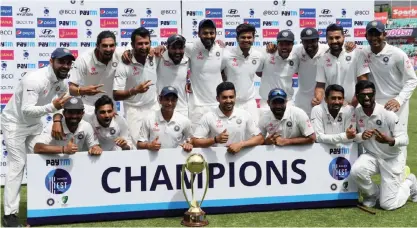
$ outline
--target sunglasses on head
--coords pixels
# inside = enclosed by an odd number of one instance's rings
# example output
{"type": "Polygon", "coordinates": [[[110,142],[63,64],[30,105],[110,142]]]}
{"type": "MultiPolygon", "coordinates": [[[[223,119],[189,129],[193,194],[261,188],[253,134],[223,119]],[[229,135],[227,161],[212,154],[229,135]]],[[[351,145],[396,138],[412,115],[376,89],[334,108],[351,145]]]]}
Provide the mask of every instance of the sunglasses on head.
{"type": "Polygon", "coordinates": [[[360,93],[357,95],[358,99],[362,99],[362,100],[366,98],[367,96],[370,100],[371,99],[375,96],[375,93],[360,93]]]}

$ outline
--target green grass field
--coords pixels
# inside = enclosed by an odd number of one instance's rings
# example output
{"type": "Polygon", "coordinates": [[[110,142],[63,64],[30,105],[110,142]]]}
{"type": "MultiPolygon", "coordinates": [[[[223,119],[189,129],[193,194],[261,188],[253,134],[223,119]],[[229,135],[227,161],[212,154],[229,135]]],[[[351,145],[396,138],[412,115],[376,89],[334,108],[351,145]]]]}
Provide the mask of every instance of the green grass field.
{"type": "MultiPolygon", "coordinates": [[[[383,226],[408,227],[413,227],[417,226],[417,204],[410,201],[403,207],[394,211],[385,211],[378,209],[372,209],[377,212],[375,216],[355,208],[297,210],[255,213],[248,213],[213,215],[207,216],[211,226],[225,226],[229,227],[254,226],[264,227],[275,226],[310,226],[331,227],[335,226],[364,227],[379,227],[383,226]]],[[[103,222],[90,223],[68,224],[62,226],[81,227],[105,227],[103,226],[113,227],[118,226],[123,227],[154,226],[180,226],[181,218],[175,217],[173,218],[165,218],[103,222]]],[[[410,111],[408,131],[410,139],[410,144],[408,147],[408,158],[407,163],[410,167],[412,172],[417,172],[417,94],[415,92],[410,104],[410,111]]],[[[23,187],[21,194],[20,219],[24,225],[26,221],[26,187],[23,187]]],[[[3,202],[0,209],[3,211],[3,202]]],[[[1,196],[3,200],[3,190],[1,196]]]]}

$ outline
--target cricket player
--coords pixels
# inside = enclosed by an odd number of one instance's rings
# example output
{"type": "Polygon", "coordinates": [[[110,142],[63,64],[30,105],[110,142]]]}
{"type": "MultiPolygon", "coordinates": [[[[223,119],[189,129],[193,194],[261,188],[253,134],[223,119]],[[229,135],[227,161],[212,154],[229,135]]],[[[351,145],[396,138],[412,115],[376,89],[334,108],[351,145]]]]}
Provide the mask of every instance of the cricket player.
{"type": "Polygon", "coordinates": [[[74,57],[68,49],[62,48],[57,48],[52,52],[49,66],[32,72],[25,76],[20,82],[14,94],[4,109],[1,116],[1,125],[6,146],[8,153],[8,160],[9,168],[6,177],[4,191],[4,214],[2,222],[5,227],[15,227],[19,226],[17,214],[18,214],[20,197],[19,193],[26,161],[26,154],[29,149],[29,141],[35,136],[42,132],[43,125],[40,118],[49,113],[53,113],[61,109],[65,102],[71,97],[64,97],[68,90],[68,86],[64,81],[68,76],[74,57]]]}
{"type": "Polygon", "coordinates": [[[33,146],[34,153],[51,154],[72,154],[79,152],[87,151],[91,155],[99,155],[103,152],[94,133],[92,126],[87,122],[83,120],[84,106],[81,98],[77,97],[73,97],[64,104],[63,114],[64,118],[62,123],[63,127],[64,138],[61,140],[54,139],[51,134],[52,128],[52,124],[44,129],[43,133],[35,137],[30,144],[33,146]]]}
{"type": "Polygon", "coordinates": [[[157,96],[155,84],[157,80],[157,73],[155,59],[149,56],[150,45],[151,43],[149,30],[143,27],[141,27],[132,31],[131,40],[131,44],[134,51],[132,59],[132,63],[128,65],[124,64],[120,64],[116,71],[114,81],[113,92],[115,100],[123,100],[123,104],[126,118],[128,125],[129,131],[135,143],[139,139],[139,130],[144,119],[155,111],[159,109],[159,105],[157,102],[157,96]]]}
{"type": "Polygon", "coordinates": [[[311,118],[311,122],[314,128],[316,135],[316,142],[335,145],[352,142],[356,135],[356,120],[354,114],[354,108],[349,105],[344,105],[344,89],[341,85],[333,84],[328,86],[327,87],[325,93],[325,103],[316,106],[312,109],[311,118]]]}
{"type": "Polygon", "coordinates": [[[95,114],[88,122],[92,125],[94,132],[97,137],[101,147],[105,151],[132,150],[136,148],[132,141],[128,128],[126,120],[121,116],[116,114],[114,107],[114,102],[110,97],[106,95],[102,95],[95,103],[95,114]]]}
{"type": "Polygon", "coordinates": [[[180,146],[187,152],[191,151],[193,147],[189,141],[192,135],[191,130],[191,121],[185,116],[178,112],[175,112],[176,105],[179,99],[178,93],[177,89],[171,86],[166,86],[161,91],[159,98],[159,102],[161,106],[161,110],[156,111],[147,117],[140,129],[139,139],[137,141],[137,149],[147,149],[153,151],[157,151],[162,148],[176,148],[180,146]]]}
{"type": "Polygon", "coordinates": [[[356,108],[355,112],[357,123],[359,133],[355,136],[355,141],[362,142],[366,152],[359,157],[353,165],[350,173],[351,177],[356,183],[364,196],[363,204],[368,207],[374,207],[378,200],[381,207],[386,210],[393,210],[403,206],[411,195],[412,202],[417,202],[417,180],[414,174],[409,174],[403,182],[404,169],[406,160],[403,151],[401,147],[408,145],[409,139],[404,125],[395,113],[384,108],[384,105],[376,103],[376,88],[373,82],[363,80],[357,83],[355,90],[360,106],[356,108]],[[371,177],[379,173],[381,177],[381,184],[377,185],[372,181],[371,177]]]}
{"type": "Polygon", "coordinates": [[[264,53],[263,66],[260,68],[262,72],[257,73],[261,78],[261,84],[259,90],[261,98],[260,104],[261,112],[268,112],[268,103],[267,103],[269,91],[274,88],[282,88],[288,96],[287,98],[288,102],[288,106],[293,104],[292,98],[293,99],[294,90],[292,86],[292,78],[294,74],[298,72],[299,60],[293,55],[292,51],[294,43],[294,34],[289,30],[283,30],[278,33],[277,38],[277,51],[272,54],[268,53],[264,53]]]}
{"type": "Polygon", "coordinates": [[[236,86],[236,90],[241,92],[236,94],[236,107],[248,111],[251,115],[256,124],[258,122],[259,114],[256,101],[255,99],[256,93],[254,82],[255,77],[257,72],[261,71],[262,64],[261,62],[263,53],[252,47],[255,37],[256,28],[250,24],[240,24],[236,29],[237,36],[236,39],[239,45],[240,46],[225,49],[223,54],[222,69],[226,78],[226,80],[231,82],[236,86]]]}
{"type": "Polygon", "coordinates": [[[287,105],[288,101],[288,97],[285,91],[279,88],[276,88],[269,91],[267,103],[270,108],[270,112],[266,112],[261,118],[259,122],[259,128],[263,137],[265,138],[264,145],[275,145],[279,146],[298,145],[313,144],[317,138],[308,116],[302,109],[292,105],[287,105]]]}
{"type": "Polygon", "coordinates": [[[219,104],[216,110],[206,113],[202,118],[198,126],[194,132],[192,142],[195,147],[200,147],[205,148],[213,146],[226,146],[229,153],[237,153],[244,148],[260,145],[263,143],[263,137],[249,113],[243,109],[235,108],[236,92],[234,85],[230,82],[222,82],[216,87],[217,95],[217,99],[219,104]]]}
{"type": "Polygon", "coordinates": [[[335,24],[330,24],[326,30],[326,38],[330,48],[328,52],[326,52],[320,60],[317,67],[316,80],[317,81],[314,96],[312,103],[313,106],[318,105],[322,102],[324,95],[326,85],[334,84],[343,85],[345,92],[345,101],[353,106],[357,106],[357,101],[355,97],[355,85],[357,80],[367,80],[369,71],[368,65],[365,61],[364,56],[358,51],[348,52],[343,49],[344,41],[344,36],[343,27],[335,24]]]}

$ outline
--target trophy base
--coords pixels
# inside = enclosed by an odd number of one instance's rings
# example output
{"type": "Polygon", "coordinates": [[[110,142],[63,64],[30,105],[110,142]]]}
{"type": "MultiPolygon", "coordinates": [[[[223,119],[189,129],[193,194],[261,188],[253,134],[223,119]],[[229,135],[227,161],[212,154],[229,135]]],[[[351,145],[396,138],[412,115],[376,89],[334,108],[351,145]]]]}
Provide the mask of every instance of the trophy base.
{"type": "Polygon", "coordinates": [[[205,212],[201,211],[202,212],[187,212],[189,211],[185,212],[183,219],[181,222],[182,225],[189,227],[200,227],[205,226],[209,224],[208,220],[206,219],[205,212]]]}

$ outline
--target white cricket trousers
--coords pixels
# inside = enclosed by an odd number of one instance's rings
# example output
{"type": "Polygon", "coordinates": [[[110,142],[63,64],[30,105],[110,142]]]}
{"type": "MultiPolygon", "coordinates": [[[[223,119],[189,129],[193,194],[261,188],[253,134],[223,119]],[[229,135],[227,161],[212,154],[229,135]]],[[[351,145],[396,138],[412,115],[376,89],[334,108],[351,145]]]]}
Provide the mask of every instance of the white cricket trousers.
{"type": "Polygon", "coordinates": [[[395,158],[384,160],[368,153],[363,153],[354,163],[351,170],[351,177],[356,183],[359,188],[364,195],[370,197],[379,196],[380,207],[386,210],[393,210],[402,207],[407,201],[410,195],[410,188],[404,180],[403,182],[404,175],[405,159],[402,153],[395,158]],[[371,181],[371,177],[379,173],[381,177],[381,182],[380,186],[371,181]]]}
{"type": "Polygon", "coordinates": [[[129,131],[133,140],[134,140],[133,143],[136,148],[137,142],[138,138],[139,140],[139,135],[142,124],[142,123],[147,117],[151,115],[156,111],[160,109],[160,105],[156,102],[152,102],[152,103],[141,106],[140,107],[136,106],[132,106],[125,104],[124,105],[124,111],[129,131]]]}
{"type": "Polygon", "coordinates": [[[26,161],[27,153],[33,150],[29,150],[29,144],[34,137],[42,132],[43,124],[29,125],[31,126],[26,125],[11,123],[8,122],[2,118],[2,123],[1,125],[6,148],[8,152],[7,158],[8,170],[6,174],[4,192],[4,215],[16,214],[19,212],[20,194],[20,189],[23,178],[26,161]]]}
{"type": "Polygon", "coordinates": [[[243,102],[236,102],[235,107],[245,110],[251,114],[252,118],[255,122],[256,126],[258,124],[259,120],[259,109],[257,108],[257,104],[256,99],[250,99],[250,100],[243,102]]]}

